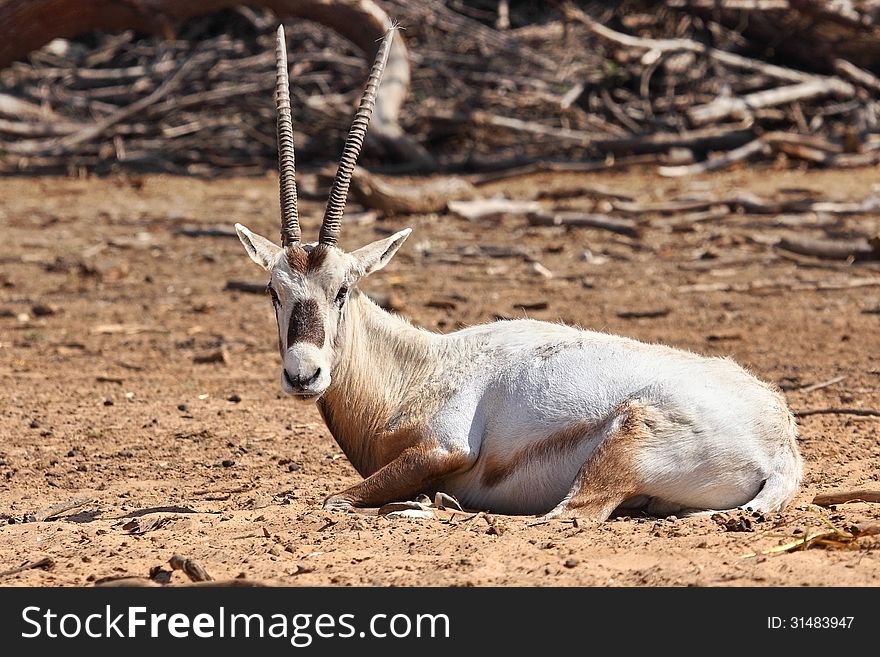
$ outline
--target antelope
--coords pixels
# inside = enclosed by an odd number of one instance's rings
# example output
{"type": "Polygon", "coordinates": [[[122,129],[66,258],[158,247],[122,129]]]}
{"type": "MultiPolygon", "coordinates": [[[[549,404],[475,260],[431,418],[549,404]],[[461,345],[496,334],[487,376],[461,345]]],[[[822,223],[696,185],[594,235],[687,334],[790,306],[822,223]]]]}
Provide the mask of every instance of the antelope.
{"type": "Polygon", "coordinates": [[[302,242],[298,221],[293,140],[284,26],[276,34],[276,97],[280,179],[281,247],[237,223],[236,230],[250,258],[269,273],[268,290],[277,320],[282,390],[300,400],[316,403],[328,429],[363,480],[325,499],[324,509],[353,511],[440,491],[453,495],[467,508],[514,515],[573,516],[600,523],[616,510],[638,509],[656,515],[704,513],[743,507],[766,513],[783,509],[796,495],[802,474],[795,421],[779,390],[728,359],[706,357],[662,345],[530,319],[503,320],[442,334],[415,327],[403,318],[382,309],[357,288],[359,281],[385,267],[411,232],[408,228],[348,253],[337,245],[351,175],[364,139],[394,30],[390,28],[382,41],[343,150],[316,242],[302,242]]]}

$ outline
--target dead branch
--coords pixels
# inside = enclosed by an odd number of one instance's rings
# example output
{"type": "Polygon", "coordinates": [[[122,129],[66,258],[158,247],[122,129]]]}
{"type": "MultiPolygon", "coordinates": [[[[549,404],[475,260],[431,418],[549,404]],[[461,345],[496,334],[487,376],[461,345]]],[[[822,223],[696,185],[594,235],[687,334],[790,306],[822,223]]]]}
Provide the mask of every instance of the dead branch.
{"type": "Polygon", "coordinates": [[[361,167],[357,167],[352,178],[352,189],[354,198],[365,207],[378,210],[387,215],[400,214],[419,214],[444,211],[449,200],[470,200],[478,196],[477,190],[468,182],[460,177],[436,178],[421,182],[396,183],[370,173],[361,167]]]}
{"type": "Polygon", "coordinates": [[[0,578],[4,578],[16,574],[32,569],[40,569],[49,570],[53,568],[55,564],[53,559],[49,557],[44,557],[40,559],[28,562],[20,566],[0,572],[0,578]]]}
{"type": "Polygon", "coordinates": [[[530,225],[541,226],[559,226],[584,227],[605,230],[635,238],[639,237],[640,231],[638,224],[634,221],[629,219],[611,217],[606,215],[560,211],[558,212],[536,212],[528,214],[528,221],[530,225]]]}
{"type": "Polygon", "coordinates": [[[500,198],[492,199],[480,199],[468,201],[464,200],[458,201],[452,200],[447,203],[447,208],[450,212],[470,221],[474,221],[511,214],[520,215],[541,211],[541,204],[535,201],[523,201],[500,198]]]}
{"type": "Polygon", "coordinates": [[[723,154],[695,164],[676,166],[664,166],[658,167],[658,173],[663,176],[674,177],[696,175],[725,168],[737,162],[745,160],[759,153],[765,152],[767,145],[763,138],[758,138],[740,147],[723,154]]]}
{"type": "Polygon", "coordinates": [[[845,375],[840,375],[824,381],[819,382],[799,388],[799,392],[808,393],[831,386],[837,383],[841,382],[848,377],[845,375]]]}
{"type": "Polygon", "coordinates": [[[866,88],[876,91],[880,91],[880,79],[869,71],[858,67],[851,63],[843,59],[836,59],[834,62],[834,69],[838,74],[847,78],[853,82],[866,88]]]}
{"type": "Polygon", "coordinates": [[[862,489],[850,491],[838,491],[830,493],[818,494],[814,497],[812,503],[819,506],[826,506],[856,502],[880,503],[880,490],[873,490],[862,489]]]}
{"type": "Polygon", "coordinates": [[[846,260],[850,259],[880,257],[880,240],[876,239],[872,241],[866,238],[846,239],[831,239],[815,238],[797,235],[793,235],[781,239],[776,243],[775,247],[803,255],[807,255],[821,258],[846,260]]]}
{"type": "Polygon", "coordinates": [[[796,417],[806,417],[816,415],[823,415],[827,414],[836,415],[850,415],[862,417],[880,417],[880,410],[875,409],[857,408],[831,407],[820,408],[801,410],[794,413],[796,417]]]}
{"type": "Polygon", "coordinates": [[[266,294],[267,291],[265,283],[259,283],[246,281],[228,280],[225,285],[226,290],[238,291],[246,293],[257,294],[266,294]]]}
{"type": "Polygon", "coordinates": [[[88,497],[80,497],[69,501],[50,506],[36,515],[36,521],[41,522],[51,519],[67,511],[75,509],[85,505],[93,501],[88,497]]]}
{"type": "Polygon", "coordinates": [[[755,110],[771,107],[833,94],[838,97],[851,97],[856,93],[852,85],[835,78],[815,78],[792,85],[760,91],[741,97],[720,97],[708,104],[695,107],[686,112],[693,125],[703,125],[732,116],[736,118],[746,118],[755,110]]]}

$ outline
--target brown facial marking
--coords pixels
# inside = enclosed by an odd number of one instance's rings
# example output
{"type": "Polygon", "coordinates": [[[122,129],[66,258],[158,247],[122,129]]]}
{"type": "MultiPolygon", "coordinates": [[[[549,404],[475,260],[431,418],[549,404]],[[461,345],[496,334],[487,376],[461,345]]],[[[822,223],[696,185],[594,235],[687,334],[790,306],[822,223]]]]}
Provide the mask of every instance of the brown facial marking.
{"type": "Polygon", "coordinates": [[[292,271],[303,275],[316,270],[321,267],[327,257],[328,249],[327,245],[319,244],[309,252],[299,246],[290,246],[286,248],[286,254],[288,265],[292,271]]]}
{"type": "Polygon", "coordinates": [[[323,322],[317,302],[313,299],[307,299],[293,304],[287,334],[287,346],[289,347],[298,342],[307,342],[323,348],[325,338],[323,322]]]}
{"type": "Polygon", "coordinates": [[[597,429],[599,425],[595,422],[583,421],[560,430],[516,452],[508,459],[504,461],[493,460],[488,462],[485,467],[481,478],[483,485],[491,487],[496,486],[509,477],[517,470],[530,462],[544,460],[572,449],[597,429]]]}

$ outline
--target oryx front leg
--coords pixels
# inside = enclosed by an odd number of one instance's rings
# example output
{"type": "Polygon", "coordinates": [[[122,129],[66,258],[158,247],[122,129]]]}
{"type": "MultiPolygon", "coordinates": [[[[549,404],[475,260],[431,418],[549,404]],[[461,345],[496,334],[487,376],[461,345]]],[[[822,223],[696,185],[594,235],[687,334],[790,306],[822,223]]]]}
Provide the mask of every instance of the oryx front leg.
{"type": "Polygon", "coordinates": [[[325,509],[348,510],[358,507],[377,507],[391,502],[408,500],[423,492],[430,491],[444,479],[467,467],[468,459],[464,454],[452,452],[433,444],[431,445],[417,445],[407,448],[391,461],[359,483],[339,493],[329,496],[324,503],[325,509]]]}
{"type": "Polygon", "coordinates": [[[620,407],[603,428],[604,437],[579,471],[568,494],[556,507],[546,514],[543,518],[575,517],[598,523],[605,521],[620,504],[641,492],[644,484],[637,470],[634,457],[636,452],[647,437],[649,429],[645,422],[644,408],[636,402],[628,402],[620,407]]]}

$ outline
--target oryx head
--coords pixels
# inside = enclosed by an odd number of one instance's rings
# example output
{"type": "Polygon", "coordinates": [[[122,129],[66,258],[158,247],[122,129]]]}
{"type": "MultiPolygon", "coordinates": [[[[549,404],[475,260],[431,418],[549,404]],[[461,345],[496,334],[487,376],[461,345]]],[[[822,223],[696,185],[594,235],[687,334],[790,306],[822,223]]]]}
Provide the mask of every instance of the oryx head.
{"type": "Polygon", "coordinates": [[[275,311],[282,362],[281,383],[284,391],[306,399],[317,399],[329,386],[339,346],[337,336],[348,294],[361,278],[384,267],[411,232],[407,229],[349,253],[337,247],[341,222],[353,169],[363,143],[395,29],[390,29],[383,39],[344,147],[316,243],[302,243],[298,221],[293,136],[284,30],[279,26],[276,47],[276,100],[278,128],[281,216],[281,247],[237,223],[235,228],[251,259],[270,273],[267,289],[275,311]]]}

